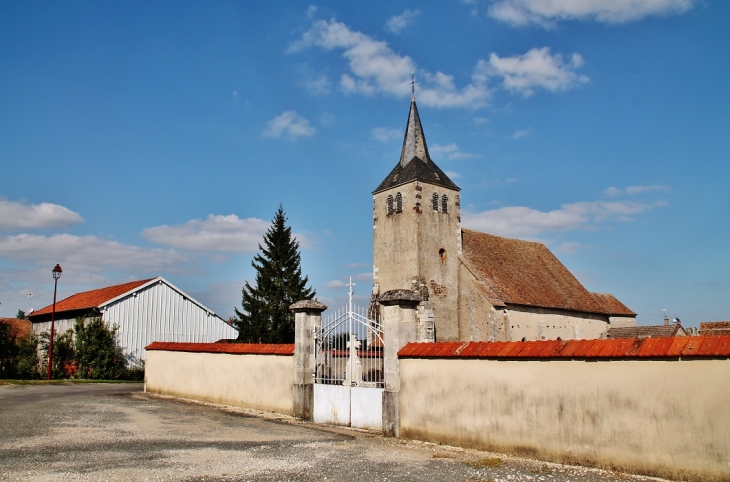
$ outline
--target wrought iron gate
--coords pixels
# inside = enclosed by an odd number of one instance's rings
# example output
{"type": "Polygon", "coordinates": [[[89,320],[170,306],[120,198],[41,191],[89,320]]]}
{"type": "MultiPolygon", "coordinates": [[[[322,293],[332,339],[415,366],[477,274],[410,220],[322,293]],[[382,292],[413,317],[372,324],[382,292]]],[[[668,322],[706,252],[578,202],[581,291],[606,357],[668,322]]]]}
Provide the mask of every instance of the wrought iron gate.
{"type": "Polygon", "coordinates": [[[314,421],[319,422],[382,430],[382,394],[384,385],[383,370],[383,339],[382,328],[375,312],[367,316],[369,311],[353,304],[353,284],[350,279],[348,305],[322,320],[322,327],[314,332],[314,357],[315,361],[314,384],[314,421]]]}

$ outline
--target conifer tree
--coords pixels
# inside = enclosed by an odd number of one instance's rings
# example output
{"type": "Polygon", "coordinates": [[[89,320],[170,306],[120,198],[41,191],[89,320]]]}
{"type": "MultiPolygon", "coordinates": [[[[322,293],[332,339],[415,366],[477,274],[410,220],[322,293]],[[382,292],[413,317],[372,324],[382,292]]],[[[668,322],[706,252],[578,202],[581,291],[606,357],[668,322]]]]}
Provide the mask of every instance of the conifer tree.
{"type": "Polygon", "coordinates": [[[270,226],[264,236],[264,246],[259,244],[260,254],[255,254],[252,265],[256,271],[255,287],[246,282],[242,290],[242,310],[235,309],[237,317],[235,323],[240,332],[237,340],[250,343],[294,343],[294,315],[288,308],[294,302],[305,299],[312,299],[316,293],[311,287],[307,287],[308,277],[302,275],[300,263],[299,244],[292,236],[290,227],[285,224],[287,220],[282,206],[280,205],[270,226]]]}

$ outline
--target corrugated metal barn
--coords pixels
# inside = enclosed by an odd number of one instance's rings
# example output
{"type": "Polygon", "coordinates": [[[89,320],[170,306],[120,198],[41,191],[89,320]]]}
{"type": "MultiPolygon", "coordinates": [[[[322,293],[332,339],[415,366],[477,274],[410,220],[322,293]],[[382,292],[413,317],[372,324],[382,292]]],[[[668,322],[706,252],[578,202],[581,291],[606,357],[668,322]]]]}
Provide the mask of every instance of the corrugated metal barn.
{"type": "MultiPolygon", "coordinates": [[[[180,342],[214,342],[220,339],[237,337],[237,331],[212,311],[161,277],[157,277],[75,294],[56,303],[55,327],[56,333],[60,334],[73,327],[77,317],[100,315],[107,324],[118,327],[117,336],[125,354],[136,359],[145,360],[144,347],[155,341],[180,342]]],[[[35,333],[50,332],[52,306],[48,306],[29,315],[35,333]]]]}

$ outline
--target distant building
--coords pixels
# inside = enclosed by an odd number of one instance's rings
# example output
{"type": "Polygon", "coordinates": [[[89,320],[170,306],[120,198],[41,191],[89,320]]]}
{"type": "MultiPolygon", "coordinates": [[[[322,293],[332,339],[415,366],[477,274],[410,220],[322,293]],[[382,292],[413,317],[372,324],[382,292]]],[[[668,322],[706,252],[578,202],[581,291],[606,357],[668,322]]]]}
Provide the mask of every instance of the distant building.
{"type": "Polygon", "coordinates": [[[370,313],[378,309],[377,298],[391,290],[413,290],[422,300],[417,309],[417,328],[419,341],[481,341],[602,338],[609,328],[636,325],[636,314],[612,295],[589,292],[542,243],[507,238],[462,228],[460,213],[460,188],[431,160],[414,96],[411,103],[400,160],[373,193],[374,251],[374,285],[370,313]]]}
{"type": "Polygon", "coordinates": [[[730,321],[719,321],[717,322],[701,322],[699,329],[700,335],[705,336],[730,336],[730,321]]]}
{"type": "MultiPolygon", "coordinates": [[[[155,341],[184,342],[214,342],[222,338],[237,338],[237,331],[212,311],[160,276],[75,294],[56,303],[55,325],[57,334],[72,329],[77,318],[99,316],[110,326],[118,326],[117,336],[120,344],[126,355],[142,360],[146,357],[144,347],[155,341]]],[[[50,332],[52,304],[29,315],[33,333],[50,332]]]]}
{"type": "Polygon", "coordinates": [[[683,327],[679,324],[673,324],[669,325],[658,325],[608,328],[606,338],[610,339],[631,338],[652,338],[681,337],[688,336],[683,327]]]}

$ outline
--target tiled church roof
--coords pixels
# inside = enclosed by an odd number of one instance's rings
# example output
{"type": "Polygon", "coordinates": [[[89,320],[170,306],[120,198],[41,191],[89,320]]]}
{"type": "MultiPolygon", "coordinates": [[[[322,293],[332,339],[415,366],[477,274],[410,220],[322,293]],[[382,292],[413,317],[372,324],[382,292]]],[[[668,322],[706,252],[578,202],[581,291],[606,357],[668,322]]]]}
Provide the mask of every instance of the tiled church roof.
{"type": "MultiPolygon", "coordinates": [[[[111,300],[148,282],[155,278],[130,282],[109,287],[83,292],[75,294],[56,303],[56,313],[67,311],[74,311],[95,308],[107,301],[111,300]]],[[[51,313],[53,306],[49,306],[34,312],[28,317],[32,319],[37,316],[51,313]]]]}
{"type": "Polygon", "coordinates": [[[523,305],[609,315],[636,316],[632,311],[610,294],[590,293],[555,256],[541,243],[501,237],[462,228],[462,261],[477,279],[476,285],[494,306],[502,306],[508,304],[523,305]]]}

